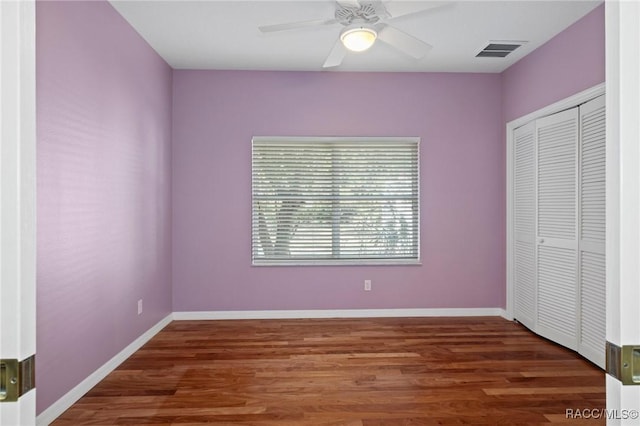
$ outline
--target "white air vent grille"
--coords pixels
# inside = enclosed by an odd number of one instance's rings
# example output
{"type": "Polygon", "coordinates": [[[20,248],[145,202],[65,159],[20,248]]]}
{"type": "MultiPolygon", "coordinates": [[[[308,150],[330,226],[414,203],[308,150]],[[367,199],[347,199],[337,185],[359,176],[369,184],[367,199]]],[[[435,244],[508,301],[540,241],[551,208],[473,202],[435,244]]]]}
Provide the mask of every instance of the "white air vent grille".
{"type": "Polygon", "coordinates": [[[520,47],[525,43],[520,41],[518,42],[489,42],[475,57],[484,57],[503,58],[505,57],[520,47]]]}

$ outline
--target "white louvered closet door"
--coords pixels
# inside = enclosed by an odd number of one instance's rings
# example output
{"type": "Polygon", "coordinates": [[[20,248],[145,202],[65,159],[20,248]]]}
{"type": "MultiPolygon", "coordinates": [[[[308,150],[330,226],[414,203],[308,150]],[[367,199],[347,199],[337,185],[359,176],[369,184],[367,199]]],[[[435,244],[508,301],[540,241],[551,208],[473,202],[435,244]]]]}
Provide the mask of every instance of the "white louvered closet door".
{"type": "Polygon", "coordinates": [[[578,348],[578,352],[602,368],[605,366],[606,317],[605,287],[605,161],[605,95],[581,105],[580,110],[580,172],[579,215],[579,248],[580,322],[578,348]]]}
{"type": "Polygon", "coordinates": [[[577,351],[578,345],[578,287],[577,278],[578,256],[577,218],[578,172],[578,125],[579,121],[578,108],[574,108],[536,121],[537,155],[537,274],[537,312],[536,333],[577,351]]]}
{"type": "Polygon", "coordinates": [[[536,307],[535,224],[536,193],[535,184],[536,178],[535,169],[535,121],[514,130],[514,190],[514,291],[515,296],[514,315],[517,320],[530,329],[535,331],[536,307]]]}

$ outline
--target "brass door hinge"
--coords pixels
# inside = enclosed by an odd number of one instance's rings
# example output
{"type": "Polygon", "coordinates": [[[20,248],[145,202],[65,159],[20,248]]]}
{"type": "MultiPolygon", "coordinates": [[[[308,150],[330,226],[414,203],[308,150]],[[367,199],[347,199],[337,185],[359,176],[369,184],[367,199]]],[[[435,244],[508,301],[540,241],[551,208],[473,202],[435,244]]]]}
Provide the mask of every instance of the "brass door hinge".
{"type": "Polygon", "coordinates": [[[32,356],[22,361],[15,359],[0,359],[0,402],[15,402],[23,395],[35,387],[35,355],[32,356]]]}
{"type": "Polygon", "coordinates": [[[606,372],[613,377],[620,381],[624,385],[640,385],[640,346],[624,345],[621,347],[607,341],[606,344],[606,372]]]}

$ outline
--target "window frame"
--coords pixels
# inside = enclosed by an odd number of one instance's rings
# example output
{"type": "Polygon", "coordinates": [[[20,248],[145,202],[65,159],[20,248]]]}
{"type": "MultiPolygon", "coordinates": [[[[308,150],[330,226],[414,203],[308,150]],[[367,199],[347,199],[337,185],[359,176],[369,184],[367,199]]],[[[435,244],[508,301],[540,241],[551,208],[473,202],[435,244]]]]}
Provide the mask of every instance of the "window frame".
{"type": "Polygon", "coordinates": [[[253,136],[251,143],[251,216],[251,266],[265,267],[280,266],[389,266],[398,265],[402,266],[421,265],[421,168],[420,161],[421,137],[368,137],[312,136],[253,136]],[[342,142],[346,144],[353,143],[412,143],[416,145],[416,170],[417,184],[415,202],[417,215],[415,219],[416,225],[416,258],[364,258],[303,259],[263,260],[254,258],[254,225],[253,221],[255,200],[253,175],[254,169],[254,146],[255,142],[262,143],[337,143],[342,142]]]}

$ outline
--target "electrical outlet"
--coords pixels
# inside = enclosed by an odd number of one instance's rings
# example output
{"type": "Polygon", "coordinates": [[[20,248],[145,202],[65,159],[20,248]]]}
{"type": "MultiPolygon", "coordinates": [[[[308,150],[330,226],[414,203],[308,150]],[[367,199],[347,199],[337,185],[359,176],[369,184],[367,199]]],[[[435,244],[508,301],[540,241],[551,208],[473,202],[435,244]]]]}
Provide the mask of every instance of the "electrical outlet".
{"type": "Polygon", "coordinates": [[[364,290],[367,291],[371,291],[371,280],[364,280],[364,290]]]}
{"type": "Polygon", "coordinates": [[[138,315],[141,315],[143,311],[143,300],[141,299],[139,299],[137,303],[137,311],[138,315]]]}

